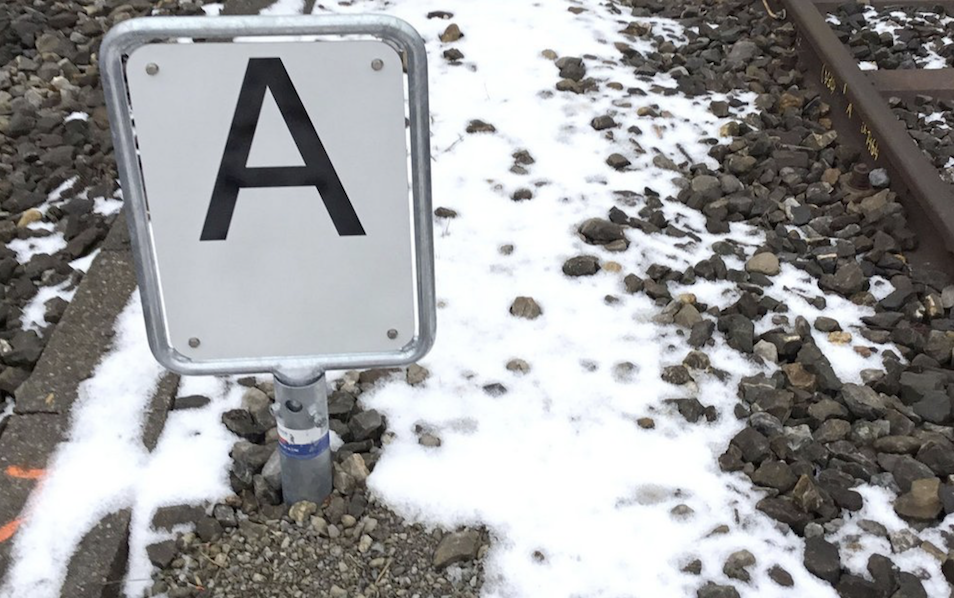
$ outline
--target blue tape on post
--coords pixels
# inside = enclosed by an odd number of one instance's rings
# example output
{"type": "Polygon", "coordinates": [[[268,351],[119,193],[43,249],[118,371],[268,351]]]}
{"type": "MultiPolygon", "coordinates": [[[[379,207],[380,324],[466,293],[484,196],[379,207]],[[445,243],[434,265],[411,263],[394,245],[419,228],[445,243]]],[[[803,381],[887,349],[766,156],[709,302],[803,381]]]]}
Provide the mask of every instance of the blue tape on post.
{"type": "Polygon", "coordinates": [[[330,433],[326,433],[316,441],[304,443],[294,443],[290,440],[280,435],[279,442],[279,450],[284,456],[295,459],[304,460],[313,459],[330,448],[330,433]]]}

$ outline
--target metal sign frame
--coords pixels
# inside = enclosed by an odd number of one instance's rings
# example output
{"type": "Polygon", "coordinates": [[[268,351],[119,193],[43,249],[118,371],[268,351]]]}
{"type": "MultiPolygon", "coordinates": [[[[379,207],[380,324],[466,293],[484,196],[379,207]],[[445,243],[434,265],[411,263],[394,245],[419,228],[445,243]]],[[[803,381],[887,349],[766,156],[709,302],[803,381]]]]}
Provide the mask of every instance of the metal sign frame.
{"type": "Polygon", "coordinates": [[[434,282],[432,207],[430,177],[430,145],[426,49],[422,39],[410,25],[399,19],[383,15],[325,16],[298,16],[185,17],[151,17],[128,20],[111,29],[102,42],[99,61],[124,198],[150,347],[157,360],[168,369],[188,375],[256,373],[274,372],[288,381],[310,381],[325,370],[404,365],[418,361],[433,345],[436,329],[434,282]],[[358,36],[371,37],[392,44],[406,56],[410,134],[412,212],[416,284],[417,328],[415,336],[400,351],[303,357],[268,357],[207,361],[192,360],[175,350],[169,337],[143,177],[140,165],[125,72],[125,58],[138,48],[150,43],[175,43],[179,40],[227,41],[236,37],[268,38],[272,36],[358,36]]]}

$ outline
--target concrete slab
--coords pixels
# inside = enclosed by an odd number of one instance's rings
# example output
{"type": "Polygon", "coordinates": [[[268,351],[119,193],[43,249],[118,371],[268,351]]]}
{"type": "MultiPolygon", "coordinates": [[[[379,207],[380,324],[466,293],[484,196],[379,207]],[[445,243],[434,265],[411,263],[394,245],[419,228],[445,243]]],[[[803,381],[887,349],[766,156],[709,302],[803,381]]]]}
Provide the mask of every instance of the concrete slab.
{"type": "Polygon", "coordinates": [[[221,13],[223,15],[255,15],[260,13],[263,9],[275,4],[277,0],[225,0],[221,13]]]}
{"type": "Polygon", "coordinates": [[[151,452],[155,449],[160,435],[173,404],[179,385],[179,376],[168,371],[160,381],[150,403],[149,409],[145,416],[145,422],[142,440],[146,449],[151,452]]]}
{"type": "Polygon", "coordinates": [[[131,511],[127,509],[109,515],[103,519],[83,538],[68,567],[66,579],[60,593],[61,597],[78,598],[116,598],[123,595],[123,581],[127,570],[128,558],[128,539],[131,511]]]}
{"type": "Polygon", "coordinates": [[[129,251],[131,248],[131,243],[127,221],[124,210],[118,214],[100,248],[103,251],[129,251]]]}
{"type": "MultiPolygon", "coordinates": [[[[225,0],[223,8],[221,12],[222,15],[254,15],[258,14],[264,9],[276,3],[278,0],[225,0]]],[[[317,0],[305,0],[303,14],[311,14],[317,0]]]]}
{"type": "Polygon", "coordinates": [[[0,441],[0,580],[7,567],[13,538],[20,524],[21,511],[30,495],[41,479],[48,462],[49,456],[65,435],[68,425],[67,417],[54,415],[32,415],[28,416],[12,416],[0,441]]]}
{"type": "MultiPolygon", "coordinates": [[[[0,438],[0,579],[4,578],[24,506],[47,466],[50,457],[68,432],[70,411],[76,399],[79,385],[91,376],[104,355],[112,347],[115,320],[127,304],[136,287],[134,264],[129,248],[129,239],[125,219],[120,217],[114,224],[102,248],[57,327],[30,378],[17,389],[15,410],[0,438]]],[[[67,579],[60,595],[75,598],[120,596],[128,558],[128,534],[130,510],[111,514],[99,522],[82,541],[69,565],[67,579]]],[[[142,442],[147,451],[154,450],[178,389],[179,376],[168,372],[159,382],[145,415],[142,442]]]]}
{"type": "Polygon", "coordinates": [[[124,251],[102,251],[92,265],[60,322],[52,333],[50,340],[31,377],[18,388],[15,395],[15,414],[42,413],[67,414],[76,398],[76,391],[80,383],[90,377],[104,354],[112,344],[114,320],[126,305],[136,285],[133,261],[130,254],[124,251]]]}

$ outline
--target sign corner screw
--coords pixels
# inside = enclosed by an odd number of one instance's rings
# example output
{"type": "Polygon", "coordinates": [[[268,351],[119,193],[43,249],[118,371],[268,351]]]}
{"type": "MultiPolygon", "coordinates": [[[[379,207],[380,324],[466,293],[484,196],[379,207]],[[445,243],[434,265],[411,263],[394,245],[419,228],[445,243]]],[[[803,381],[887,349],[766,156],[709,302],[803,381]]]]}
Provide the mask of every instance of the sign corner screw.
{"type": "Polygon", "coordinates": [[[159,66],[155,63],[150,63],[146,65],[145,70],[148,75],[156,75],[159,71],[159,66]]]}
{"type": "Polygon", "coordinates": [[[391,329],[387,331],[387,337],[392,340],[397,338],[398,336],[398,331],[395,329],[391,329]]]}
{"type": "Polygon", "coordinates": [[[200,345],[200,339],[196,337],[193,337],[188,340],[188,345],[192,348],[198,348],[200,345]]]}
{"type": "Polygon", "coordinates": [[[371,61],[371,68],[376,71],[379,71],[383,69],[384,65],[383,60],[377,58],[371,61]]]}

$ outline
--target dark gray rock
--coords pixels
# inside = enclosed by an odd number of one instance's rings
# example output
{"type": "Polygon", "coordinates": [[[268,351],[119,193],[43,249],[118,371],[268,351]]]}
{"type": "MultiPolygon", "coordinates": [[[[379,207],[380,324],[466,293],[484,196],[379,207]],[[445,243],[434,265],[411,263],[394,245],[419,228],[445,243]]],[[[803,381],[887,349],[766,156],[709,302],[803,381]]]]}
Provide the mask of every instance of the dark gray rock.
{"type": "Polygon", "coordinates": [[[383,416],[377,411],[372,409],[367,411],[360,412],[352,417],[349,423],[349,427],[354,441],[360,441],[368,439],[377,439],[384,430],[385,424],[383,416]]]}
{"type": "Polygon", "coordinates": [[[223,527],[214,517],[203,517],[196,525],[195,531],[199,538],[204,542],[211,542],[223,533],[223,527]]]}
{"type": "Polygon", "coordinates": [[[867,569],[877,587],[880,591],[882,596],[891,596],[898,587],[898,569],[889,558],[879,554],[872,554],[869,558],[867,565],[867,569]]]}
{"type": "Polygon", "coordinates": [[[447,533],[442,538],[433,556],[433,564],[435,568],[442,569],[452,564],[470,561],[476,558],[480,543],[480,533],[470,528],[457,532],[447,533]]]}
{"type": "Polygon", "coordinates": [[[893,475],[898,486],[902,492],[906,492],[910,491],[912,482],[921,479],[927,479],[935,477],[934,472],[925,464],[908,455],[901,455],[896,460],[890,470],[893,475]]]}
{"type": "Polygon", "coordinates": [[[835,319],[823,316],[819,316],[814,323],[814,328],[819,331],[827,333],[829,332],[842,330],[839,324],[835,319]]]}
{"type": "Polygon", "coordinates": [[[616,170],[622,170],[631,165],[631,161],[621,154],[617,153],[612,153],[606,160],[606,164],[612,168],[616,170]]]}
{"type": "Polygon", "coordinates": [[[233,433],[253,443],[260,442],[263,438],[266,430],[262,429],[254,421],[250,413],[243,409],[235,409],[224,412],[222,416],[222,421],[226,428],[233,433]]]}
{"type": "Polygon", "coordinates": [[[508,390],[504,385],[498,382],[494,382],[483,386],[483,391],[488,395],[492,397],[499,397],[507,394],[508,390]]]}
{"type": "Polygon", "coordinates": [[[726,335],[727,339],[727,344],[731,347],[741,352],[748,353],[752,353],[754,345],[754,325],[751,320],[740,314],[732,314],[723,316],[718,319],[718,329],[726,335]]]}
{"type": "Polygon", "coordinates": [[[911,406],[913,411],[925,421],[936,424],[945,424],[951,421],[952,409],[951,400],[946,392],[938,391],[930,391],[924,395],[922,399],[911,406]]]}
{"type": "Polygon", "coordinates": [[[899,588],[891,598],[928,598],[928,595],[920,579],[911,573],[903,572],[898,573],[898,582],[899,588]]]}
{"type": "Polygon", "coordinates": [[[850,574],[844,574],[836,586],[836,590],[840,598],[881,598],[880,590],[876,584],[861,577],[850,574]]]}
{"type": "Polygon", "coordinates": [[[585,255],[569,258],[563,265],[562,270],[565,275],[572,277],[590,276],[596,274],[600,269],[599,259],[595,256],[585,255]]]}
{"type": "Polygon", "coordinates": [[[261,474],[253,476],[252,488],[254,494],[259,503],[265,505],[279,505],[282,501],[282,496],[281,492],[273,487],[261,474]]]}
{"type": "Polygon", "coordinates": [[[887,412],[887,407],[883,398],[873,389],[867,386],[850,383],[842,385],[841,396],[842,400],[852,414],[858,417],[870,420],[876,420],[882,418],[887,412]]]}
{"type": "Polygon", "coordinates": [[[780,566],[779,565],[775,565],[768,569],[767,573],[770,579],[780,586],[785,587],[790,587],[794,586],[794,581],[790,573],[780,566]]]}
{"type": "Polygon", "coordinates": [[[470,121],[466,128],[466,132],[470,134],[481,133],[496,133],[496,128],[491,124],[478,119],[475,119],[470,121]]]}
{"type": "Polygon", "coordinates": [[[926,465],[938,476],[954,475],[954,446],[951,442],[939,437],[935,437],[928,440],[922,444],[916,456],[917,460],[926,465]]]}
{"type": "Polygon", "coordinates": [[[763,499],[756,504],[757,509],[778,522],[786,524],[798,533],[803,533],[806,525],[811,521],[811,517],[799,507],[795,505],[791,499],[786,497],[781,497],[777,498],[767,498],[763,499]]]}
{"type": "Polygon", "coordinates": [[[768,439],[763,435],[751,427],[746,427],[741,431],[731,440],[731,444],[735,446],[741,451],[743,459],[747,462],[754,463],[760,463],[771,455],[771,451],[768,439]]]}
{"type": "Polygon", "coordinates": [[[624,277],[624,285],[627,293],[632,294],[642,291],[645,285],[644,280],[634,274],[629,274],[624,277]]]}
{"type": "Polygon", "coordinates": [[[726,57],[726,61],[731,64],[740,65],[747,64],[762,53],[760,48],[754,42],[747,40],[739,40],[732,45],[726,57]]]}
{"type": "Polygon", "coordinates": [[[787,492],[793,488],[797,481],[797,477],[793,472],[791,467],[783,461],[764,461],[752,475],[752,480],[755,484],[776,489],[781,493],[787,492]]]}
{"type": "Polygon", "coordinates": [[[829,582],[833,585],[837,585],[841,576],[841,562],[837,546],[820,537],[815,537],[806,539],[804,557],[804,564],[807,570],[817,577],[829,582]]]}
{"type": "Polygon", "coordinates": [[[336,390],[330,394],[328,404],[329,416],[333,418],[345,419],[349,418],[355,409],[357,402],[355,397],[350,393],[340,390],[336,390]]]}
{"type": "Polygon", "coordinates": [[[204,407],[210,403],[210,398],[200,395],[188,395],[190,396],[176,397],[173,404],[173,410],[177,410],[198,409],[204,407]]]}
{"type": "Polygon", "coordinates": [[[686,367],[681,365],[664,367],[661,377],[663,380],[671,384],[678,385],[686,384],[693,381],[693,379],[686,367]]]}
{"type": "Polygon", "coordinates": [[[796,358],[798,362],[803,364],[808,371],[816,376],[818,390],[836,392],[842,389],[842,383],[835,373],[828,359],[814,343],[805,343],[800,350],[796,358]]]}
{"type": "Polygon", "coordinates": [[[607,129],[619,127],[613,118],[609,115],[603,115],[595,118],[591,121],[591,125],[594,130],[601,131],[607,129]]]}
{"type": "Polygon", "coordinates": [[[568,79],[574,81],[580,81],[586,76],[586,69],[582,59],[578,57],[567,56],[559,58],[555,63],[559,71],[559,76],[564,79],[568,79]]]}
{"type": "Polygon", "coordinates": [[[625,235],[621,226],[600,218],[593,218],[586,221],[580,226],[579,231],[588,243],[603,245],[620,240],[625,240],[625,235]]]}
{"type": "Polygon", "coordinates": [[[175,540],[167,540],[161,542],[149,545],[146,549],[148,558],[153,565],[162,569],[168,568],[171,563],[178,553],[176,546],[175,540]]]}
{"type": "Polygon", "coordinates": [[[692,326],[688,342],[690,346],[697,348],[704,346],[711,338],[716,326],[715,322],[708,320],[704,320],[692,326]]]}
{"type": "Polygon", "coordinates": [[[202,519],[205,515],[205,507],[201,505],[172,505],[159,508],[154,515],[152,521],[152,528],[159,530],[169,530],[178,525],[190,524],[195,523],[202,519]]]}
{"type": "Polygon", "coordinates": [[[833,291],[844,296],[849,297],[863,290],[867,287],[867,278],[858,263],[853,261],[842,266],[832,275],[823,275],[819,281],[819,286],[824,289],[833,291]]]}
{"type": "Polygon", "coordinates": [[[0,355],[0,359],[5,365],[30,369],[35,365],[43,351],[44,347],[44,341],[33,331],[18,331],[10,341],[11,350],[0,355]]]}
{"type": "Polygon", "coordinates": [[[30,372],[24,369],[15,367],[6,367],[0,374],[0,392],[10,395],[14,395],[16,391],[30,376],[30,372]]]}
{"type": "Polygon", "coordinates": [[[928,372],[918,373],[910,371],[904,371],[900,376],[899,382],[900,388],[899,396],[906,405],[912,405],[921,400],[931,391],[943,390],[945,386],[945,377],[941,374],[937,372],[928,372]]]}
{"type": "Polygon", "coordinates": [[[934,521],[942,511],[942,505],[939,495],[940,481],[936,478],[929,478],[914,481],[909,492],[901,495],[895,500],[894,509],[897,514],[906,519],[918,521],[934,521]]]}
{"type": "Polygon", "coordinates": [[[707,421],[711,422],[716,420],[718,415],[714,407],[703,405],[697,398],[683,398],[681,399],[666,399],[663,403],[675,405],[680,415],[690,423],[696,423],[704,417],[707,421]]]}
{"type": "Polygon", "coordinates": [[[713,582],[707,582],[706,584],[697,590],[696,598],[740,598],[740,594],[733,586],[716,584],[713,582]]]}
{"type": "Polygon", "coordinates": [[[543,313],[541,306],[531,297],[517,297],[512,304],[510,308],[510,313],[515,317],[532,320],[540,317],[543,313]]]}

